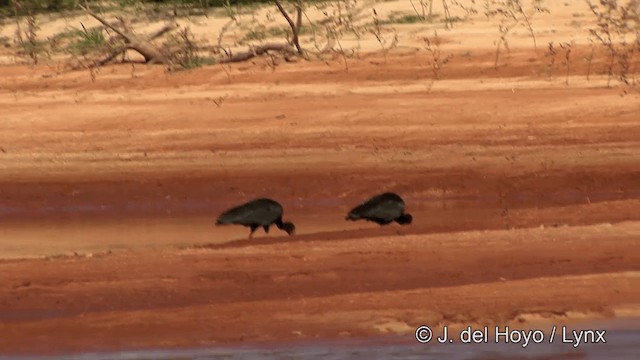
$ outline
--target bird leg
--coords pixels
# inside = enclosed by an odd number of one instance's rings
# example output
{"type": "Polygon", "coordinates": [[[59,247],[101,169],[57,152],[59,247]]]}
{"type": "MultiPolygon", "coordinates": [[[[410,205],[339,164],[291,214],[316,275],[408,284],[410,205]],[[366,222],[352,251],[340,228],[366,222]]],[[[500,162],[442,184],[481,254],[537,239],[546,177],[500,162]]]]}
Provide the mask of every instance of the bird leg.
{"type": "Polygon", "coordinates": [[[254,233],[258,227],[258,225],[253,224],[251,225],[250,226],[251,231],[250,232],[249,239],[252,239],[254,233]]]}

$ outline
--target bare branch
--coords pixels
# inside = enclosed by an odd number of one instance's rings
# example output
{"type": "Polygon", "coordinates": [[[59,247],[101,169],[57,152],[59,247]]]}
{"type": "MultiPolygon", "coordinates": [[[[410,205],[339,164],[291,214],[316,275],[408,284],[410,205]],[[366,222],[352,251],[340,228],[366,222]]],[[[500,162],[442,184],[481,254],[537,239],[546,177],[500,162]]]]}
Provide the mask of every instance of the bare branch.
{"type": "Polygon", "coordinates": [[[295,24],[287,12],[284,8],[279,0],[274,0],[277,7],[285,19],[288,23],[292,31],[293,35],[292,39],[292,43],[296,48],[300,55],[304,55],[304,51],[301,47],[299,43],[299,38],[298,36],[301,25],[302,7],[301,0],[296,0],[295,4],[297,16],[295,24]]]}
{"type": "Polygon", "coordinates": [[[129,35],[125,34],[124,32],[110,24],[105,20],[101,17],[83,5],[79,5],[79,7],[83,9],[89,15],[96,19],[106,27],[110,29],[128,41],[130,41],[130,39],[129,35]]]}

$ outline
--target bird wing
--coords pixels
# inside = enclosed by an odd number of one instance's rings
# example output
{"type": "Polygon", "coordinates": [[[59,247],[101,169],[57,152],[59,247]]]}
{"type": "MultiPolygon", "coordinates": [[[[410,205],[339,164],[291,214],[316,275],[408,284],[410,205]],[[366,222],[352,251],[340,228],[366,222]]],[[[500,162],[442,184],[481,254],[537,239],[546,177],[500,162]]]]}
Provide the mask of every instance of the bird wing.
{"type": "Polygon", "coordinates": [[[393,201],[384,201],[368,209],[367,214],[372,217],[381,218],[389,220],[394,219],[401,215],[404,209],[404,204],[393,201]]]}
{"type": "Polygon", "coordinates": [[[218,217],[218,222],[230,224],[252,224],[267,225],[273,223],[277,218],[281,216],[281,211],[277,208],[255,204],[248,204],[233,208],[225,212],[218,217]]]}
{"type": "Polygon", "coordinates": [[[404,205],[402,202],[394,201],[390,199],[377,199],[373,199],[354,208],[350,213],[355,214],[362,218],[373,218],[394,219],[401,215],[404,210],[404,205]]]}

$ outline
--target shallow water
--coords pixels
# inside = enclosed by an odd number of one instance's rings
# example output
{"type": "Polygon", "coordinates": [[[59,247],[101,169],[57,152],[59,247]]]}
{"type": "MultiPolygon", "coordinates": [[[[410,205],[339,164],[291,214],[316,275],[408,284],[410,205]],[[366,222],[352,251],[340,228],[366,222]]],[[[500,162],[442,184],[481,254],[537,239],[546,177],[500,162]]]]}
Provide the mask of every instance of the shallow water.
{"type": "Polygon", "coordinates": [[[236,360],[271,359],[275,360],[300,359],[347,360],[366,359],[415,359],[426,360],[451,359],[455,360],[514,359],[602,359],[637,360],[640,353],[640,329],[620,329],[606,331],[606,343],[583,344],[575,348],[571,344],[563,343],[559,338],[553,343],[530,344],[524,349],[521,344],[494,343],[491,339],[488,343],[476,344],[422,344],[402,338],[375,338],[360,340],[306,342],[277,346],[250,346],[170,350],[145,350],[99,353],[67,354],[55,356],[24,356],[14,357],[0,356],[0,360],[8,359],[23,360],[50,360],[57,359],[80,360],[131,360],[154,359],[160,360],[179,359],[188,359],[211,360],[215,359],[236,360]]]}

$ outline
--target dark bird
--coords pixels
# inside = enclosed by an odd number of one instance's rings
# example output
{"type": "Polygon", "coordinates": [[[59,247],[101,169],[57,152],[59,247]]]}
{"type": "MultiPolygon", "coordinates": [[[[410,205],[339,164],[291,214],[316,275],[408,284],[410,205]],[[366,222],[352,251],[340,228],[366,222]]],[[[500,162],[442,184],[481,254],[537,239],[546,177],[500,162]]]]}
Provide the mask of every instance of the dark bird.
{"type": "Polygon", "coordinates": [[[295,231],[295,227],[293,223],[289,222],[283,222],[282,218],[283,212],[282,206],[277,202],[271,199],[263,198],[259,198],[230,209],[221,214],[216,221],[216,225],[235,224],[250,227],[251,231],[248,238],[251,239],[255,231],[260,227],[264,228],[265,233],[269,233],[269,227],[274,224],[280,229],[286,231],[289,235],[293,235],[295,231]]]}
{"type": "Polygon", "coordinates": [[[346,220],[355,221],[361,219],[378,223],[380,225],[385,225],[395,221],[401,225],[411,224],[413,217],[409,213],[404,213],[405,203],[401,197],[394,193],[386,192],[373,197],[367,201],[352,209],[347,215],[346,220]]]}

